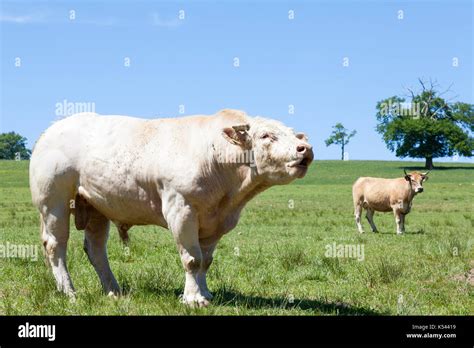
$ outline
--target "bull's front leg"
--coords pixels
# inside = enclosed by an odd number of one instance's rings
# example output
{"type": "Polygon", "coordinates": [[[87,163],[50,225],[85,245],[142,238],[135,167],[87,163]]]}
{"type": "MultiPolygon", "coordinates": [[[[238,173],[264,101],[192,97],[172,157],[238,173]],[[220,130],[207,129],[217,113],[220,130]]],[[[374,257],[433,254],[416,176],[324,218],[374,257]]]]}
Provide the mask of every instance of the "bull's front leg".
{"type": "Polygon", "coordinates": [[[397,227],[397,234],[399,235],[404,233],[404,215],[401,211],[400,209],[394,209],[394,214],[397,227]]]}
{"type": "Polygon", "coordinates": [[[213,260],[213,254],[219,238],[207,238],[209,239],[200,240],[200,242],[203,259],[198,277],[199,284],[203,294],[206,299],[211,300],[213,297],[208,288],[206,278],[207,272],[213,260]]]}
{"type": "Polygon", "coordinates": [[[199,276],[203,261],[198,235],[199,228],[197,216],[194,210],[185,200],[182,196],[174,194],[172,198],[167,201],[163,208],[166,219],[176,242],[181,259],[185,272],[185,284],[183,298],[183,303],[193,306],[203,307],[209,305],[209,301],[205,297],[200,285],[199,276]]]}

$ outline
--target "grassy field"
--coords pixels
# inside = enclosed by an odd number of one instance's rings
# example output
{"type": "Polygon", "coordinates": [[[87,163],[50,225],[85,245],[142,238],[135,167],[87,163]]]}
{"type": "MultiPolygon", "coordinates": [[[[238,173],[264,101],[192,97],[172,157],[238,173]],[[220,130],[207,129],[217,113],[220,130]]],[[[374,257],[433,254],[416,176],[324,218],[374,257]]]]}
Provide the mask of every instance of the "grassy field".
{"type": "Polygon", "coordinates": [[[393,214],[376,213],[375,221],[381,233],[373,234],[364,218],[365,234],[359,234],[354,223],[351,193],[351,185],[358,176],[402,177],[404,165],[412,170],[421,163],[407,162],[355,161],[316,161],[305,179],[288,186],[275,187],[256,197],[245,209],[237,228],[221,240],[208,276],[209,287],[215,296],[212,306],[202,309],[191,309],[179,303],[178,296],[183,291],[184,275],[170,232],[158,227],[134,227],[130,232],[132,241],[129,254],[122,246],[114,226],[108,244],[111,266],[126,295],[117,300],[102,295],[99,281],[82,248],[83,234],[71,225],[71,236],[68,249],[68,266],[79,297],[74,304],[57,292],[51,271],[45,266],[39,236],[38,212],[32,207],[28,185],[28,162],[0,161],[0,244],[32,244],[38,246],[38,261],[18,258],[0,258],[0,314],[7,315],[74,315],[154,315],[192,314],[221,315],[367,315],[401,314],[441,315],[474,314],[474,287],[472,283],[474,263],[474,165],[454,163],[442,164],[430,174],[424,193],[415,198],[412,211],[407,217],[405,236],[396,236],[393,214]],[[364,259],[326,257],[326,246],[331,244],[364,246],[364,259]]]}

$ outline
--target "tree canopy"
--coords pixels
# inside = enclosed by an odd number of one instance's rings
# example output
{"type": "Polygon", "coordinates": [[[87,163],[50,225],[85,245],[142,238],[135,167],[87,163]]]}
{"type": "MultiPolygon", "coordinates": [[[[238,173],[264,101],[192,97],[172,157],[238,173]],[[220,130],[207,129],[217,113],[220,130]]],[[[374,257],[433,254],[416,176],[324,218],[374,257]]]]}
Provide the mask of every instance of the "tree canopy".
{"type": "Polygon", "coordinates": [[[460,102],[451,102],[442,97],[450,90],[440,92],[437,85],[431,81],[427,84],[419,78],[421,88],[418,92],[408,89],[409,97],[395,96],[379,101],[376,106],[377,110],[376,118],[378,122],[377,131],[381,134],[389,150],[394,151],[397,157],[424,158],[426,168],[433,169],[433,158],[452,156],[456,154],[467,157],[472,157],[474,148],[474,140],[472,136],[474,129],[474,105],[460,102]]]}
{"type": "Polygon", "coordinates": [[[30,150],[26,148],[26,143],[27,139],[19,134],[12,132],[7,133],[0,133],[0,159],[6,159],[10,160],[17,159],[29,159],[31,154],[30,150]]]}

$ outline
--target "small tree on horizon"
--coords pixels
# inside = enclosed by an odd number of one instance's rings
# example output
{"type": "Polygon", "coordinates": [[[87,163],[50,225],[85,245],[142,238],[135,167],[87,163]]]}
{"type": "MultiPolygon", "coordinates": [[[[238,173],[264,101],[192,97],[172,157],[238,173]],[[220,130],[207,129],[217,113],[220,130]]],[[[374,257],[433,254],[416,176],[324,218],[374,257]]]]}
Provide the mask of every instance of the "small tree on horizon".
{"type": "Polygon", "coordinates": [[[351,131],[353,132],[348,133],[348,131],[341,123],[337,123],[334,127],[333,125],[333,131],[328,139],[325,140],[326,145],[327,147],[333,144],[340,145],[341,147],[341,160],[345,160],[344,159],[345,146],[350,142],[348,141],[357,133],[356,130],[351,131]]]}
{"type": "Polygon", "coordinates": [[[27,138],[24,137],[14,132],[7,133],[0,133],[0,159],[8,160],[12,160],[16,159],[16,154],[18,153],[21,159],[29,159],[32,151],[26,148],[26,144],[27,138]]]}

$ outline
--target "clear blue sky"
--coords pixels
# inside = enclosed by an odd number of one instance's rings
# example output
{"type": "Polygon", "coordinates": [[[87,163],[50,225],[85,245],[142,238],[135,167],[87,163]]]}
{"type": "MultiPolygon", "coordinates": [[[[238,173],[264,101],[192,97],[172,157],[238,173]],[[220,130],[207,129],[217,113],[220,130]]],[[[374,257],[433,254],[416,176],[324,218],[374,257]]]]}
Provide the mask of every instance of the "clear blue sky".
{"type": "Polygon", "coordinates": [[[404,87],[417,87],[417,77],[436,79],[443,88],[453,83],[452,89],[458,100],[473,103],[473,5],[470,1],[174,1],[1,1],[1,79],[0,132],[15,131],[27,137],[31,148],[42,131],[56,119],[56,104],[65,101],[95,103],[95,111],[102,114],[122,114],[151,118],[179,116],[179,105],[185,105],[185,114],[210,114],[222,108],[239,108],[251,114],[275,118],[309,135],[318,159],[338,159],[340,150],[336,146],[326,147],[324,142],[336,122],[342,122],[348,129],[356,129],[358,133],[348,147],[350,158],[391,160],[396,158],[385,146],[375,128],[375,106],[377,101],[404,92],[404,87]],[[343,57],[349,57],[349,67],[343,67],[343,57]],[[241,67],[234,67],[234,56],[239,58],[241,67]],[[178,19],[179,10],[184,10],[185,20],[178,19]],[[295,114],[288,114],[289,104],[294,105],[295,114]],[[130,57],[130,67],[124,66],[125,57],[130,57]],[[288,18],[289,10],[294,10],[294,20],[288,18]],[[459,66],[453,67],[453,57],[458,58],[459,66]],[[21,67],[15,67],[16,58],[21,58],[21,67]],[[69,20],[71,10],[75,11],[75,20],[69,20]]]}

